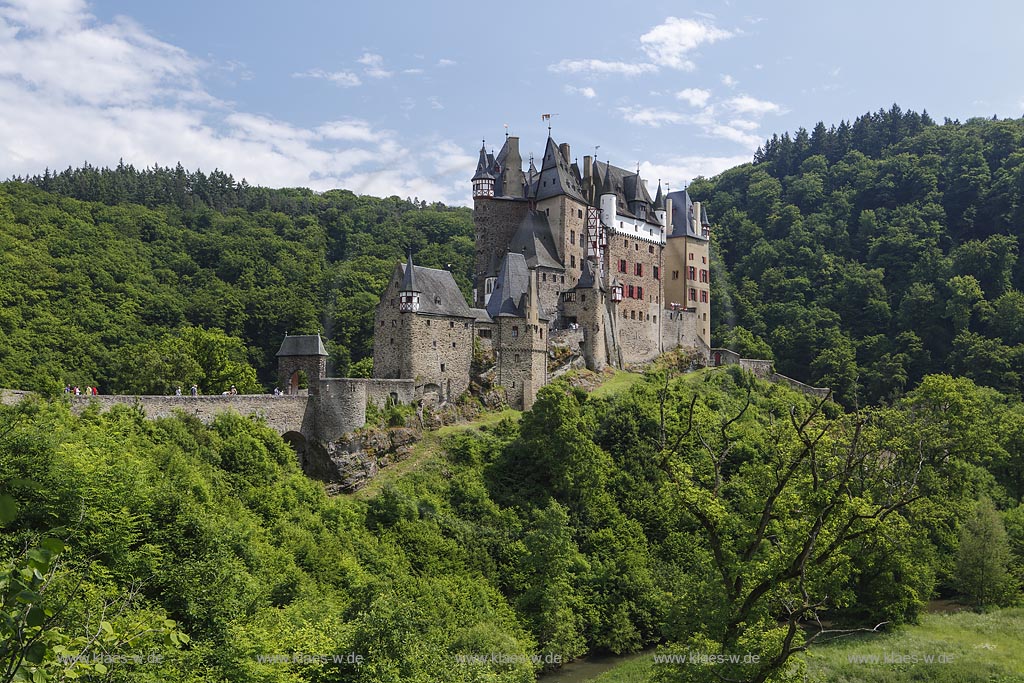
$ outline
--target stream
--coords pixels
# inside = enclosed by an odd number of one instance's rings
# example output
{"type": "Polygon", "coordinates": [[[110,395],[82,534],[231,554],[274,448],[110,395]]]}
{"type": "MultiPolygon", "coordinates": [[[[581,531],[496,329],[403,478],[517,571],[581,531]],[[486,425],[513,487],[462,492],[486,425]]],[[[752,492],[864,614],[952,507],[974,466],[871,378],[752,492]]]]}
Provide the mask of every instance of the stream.
{"type": "Polygon", "coordinates": [[[564,665],[558,669],[541,675],[537,678],[538,683],[586,683],[594,679],[601,674],[631,660],[651,656],[655,649],[651,648],[643,651],[626,655],[606,655],[586,656],[564,665]]]}

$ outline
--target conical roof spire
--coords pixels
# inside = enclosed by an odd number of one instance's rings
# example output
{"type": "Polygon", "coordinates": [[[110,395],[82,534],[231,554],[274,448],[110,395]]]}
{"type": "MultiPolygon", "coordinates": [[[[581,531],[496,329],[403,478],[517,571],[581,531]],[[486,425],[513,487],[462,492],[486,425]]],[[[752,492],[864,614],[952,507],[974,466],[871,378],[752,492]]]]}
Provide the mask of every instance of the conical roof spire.
{"type": "Polygon", "coordinates": [[[491,179],[493,181],[494,177],[489,168],[490,166],[486,149],[485,141],[482,141],[477,169],[475,174],[472,180],[491,179]]]}
{"type": "Polygon", "coordinates": [[[661,181],[659,178],[657,191],[656,196],[654,202],[654,210],[666,210],[666,205],[665,198],[662,189],[661,181]]]}
{"type": "Polygon", "coordinates": [[[415,274],[415,267],[413,263],[412,251],[411,247],[408,252],[406,265],[404,275],[401,286],[400,291],[405,292],[421,292],[417,284],[415,274]]]}

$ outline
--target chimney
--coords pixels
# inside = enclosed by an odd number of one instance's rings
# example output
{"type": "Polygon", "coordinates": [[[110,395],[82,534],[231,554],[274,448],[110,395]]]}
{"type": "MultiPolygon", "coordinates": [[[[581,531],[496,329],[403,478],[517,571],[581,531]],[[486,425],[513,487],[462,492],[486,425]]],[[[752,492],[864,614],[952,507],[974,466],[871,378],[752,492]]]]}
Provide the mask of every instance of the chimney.
{"type": "Polygon", "coordinates": [[[570,147],[568,143],[563,143],[559,145],[559,149],[566,164],[570,164],[570,147]]]}
{"type": "Polygon", "coordinates": [[[584,156],[583,165],[583,177],[585,180],[591,177],[592,171],[592,157],[588,155],[584,156]]]}
{"type": "Polygon", "coordinates": [[[673,211],[673,202],[671,198],[668,198],[666,202],[666,228],[667,234],[671,234],[672,229],[673,211]]]}

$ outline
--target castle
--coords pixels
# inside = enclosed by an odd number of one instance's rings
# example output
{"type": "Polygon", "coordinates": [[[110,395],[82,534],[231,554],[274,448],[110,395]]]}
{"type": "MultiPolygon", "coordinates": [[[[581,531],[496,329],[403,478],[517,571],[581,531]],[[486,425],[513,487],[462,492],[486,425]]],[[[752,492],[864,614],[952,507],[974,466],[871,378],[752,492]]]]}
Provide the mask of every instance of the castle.
{"type": "Polygon", "coordinates": [[[405,263],[397,263],[375,314],[374,378],[413,380],[417,397],[433,394],[439,402],[453,399],[468,389],[474,348],[494,357],[496,383],[505,389],[510,405],[527,410],[548,378],[547,360],[553,337],[570,340],[592,371],[644,362],[677,347],[694,348],[706,360],[710,354],[710,232],[705,210],[684,191],[663,192],[660,181],[653,199],[638,169],[633,172],[584,155],[582,168],[571,156],[569,144],[557,144],[549,135],[539,171],[532,158],[525,172],[517,138],[509,135],[496,156],[482,145],[472,187],[474,206],[475,254],[473,302],[467,303],[449,272],[414,265],[411,253],[405,263]]]}

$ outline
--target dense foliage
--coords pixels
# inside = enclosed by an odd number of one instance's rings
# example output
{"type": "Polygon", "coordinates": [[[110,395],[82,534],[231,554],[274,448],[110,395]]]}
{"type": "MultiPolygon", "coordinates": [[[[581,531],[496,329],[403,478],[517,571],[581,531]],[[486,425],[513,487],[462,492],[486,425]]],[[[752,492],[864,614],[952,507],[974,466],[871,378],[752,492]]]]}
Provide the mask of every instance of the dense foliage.
{"type": "Polygon", "coordinates": [[[947,121],[939,126],[927,116],[894,107],[828,128],[821,122],[812,130],[772,137],[751,162],[690,186],[693,197],[707,202],[715,227],[717,262],[713,329],[719,340],[760,354],[773,353],[779,371],[811,383],[833,387],[845,405],[867,405],[903,394],[928,373],[947,372],[1020,396],[1024,366],[1024,264],[1018,261],[1019,237],[1024,227],[1024,120],[947,121]]]}
{"type": "MultiPolygon", "coordinates": [[[[367,501],[328,497],[298,470],[294,454],[272,431],[252,420],[226,413],[209,427],[187,417],[148,421],[132,408],[73,417],[62,404],[28,404],[0,411],[0,487],[20,510],[0,538],[0,557],[17,565],[42,537],[61,539],[59,566],[37,604],[68,643],[92,633],[101,617],[116,635],[153,623],[188,636],[113,639],[102,652],[158,654],[162,662],[110,666],[110,681],[133,681],[530,681],[541,664],[594,651],[629,652],[660,641],[675,644],[670,651],[756,652],[767,662],[802,647],[802,630],[786,644],[786,618],[825,611],[832,623],[845,626],[912,620],[933,590],[953,586],[959,521],[969,518],[981,494],[1008,506],[1020,481],[1021,447],[1015,435],[992,430],[1022,406],[962,379],[934,376],[894,406],[851,417],[735,371],[711,370],[678,378],[654,371],[627,392],[596,399],[561,382],[543,389],[532,412],[485,432],[460,431],[446,440],[446,452],[367,501]]],[[[1021,567],[1021,524],[1006,517],[1014,572],[1021,567]]],[[[791,665],[788,655],[779,667],[731,672],[751,680],[774,680],[791,665]]],[[[669,681],[700,675],[700,668],[663,666],[658,675],[669,681]]],[[[64,675],[50,650],[25,666],[64,675]]]]}
{"type": "Polygon", "coordinates": [[[397,260],[411,247],[422,265],[452,269],[458,282],[468,290],[472,255],[471,222],[468,210],[400,200],[361,197],[346,191],[271,190],[237,185],[226,175],[188,174],[189,181],[178,189],[178,175],[165,168],[140,173],[129,167],[103,171],[88,167],[34,180],[49,193],[30,183],[11,181],[0,186],[0,386],[52,392],[65,385],[99,386],[103,393],[147,391],[161,392],[196,381],[203,392],[218,393],[234,383],[252,392],[275,382],[275,354],[285,333],[324,333],[334,372],[345,373],[353,363],[372,357],[372,312],[397,260]],[[218,339],[207,340],[224,350],[224,364],[213,367],[201,350],[202,329],[218,339]]]}

